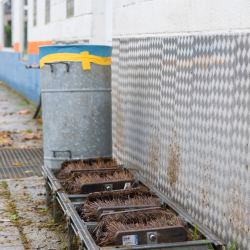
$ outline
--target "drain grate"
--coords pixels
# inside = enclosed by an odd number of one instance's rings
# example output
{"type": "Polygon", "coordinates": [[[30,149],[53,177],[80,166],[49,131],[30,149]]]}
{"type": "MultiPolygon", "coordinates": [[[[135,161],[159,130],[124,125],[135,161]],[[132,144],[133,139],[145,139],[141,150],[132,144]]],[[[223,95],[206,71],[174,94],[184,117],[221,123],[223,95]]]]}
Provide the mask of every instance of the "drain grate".
{"type": "Polygon", "coordinates": [[[0,150],[0,179],[6,179],[20,177],[41,176],[41,170],[42,172],[41,165],[42,167],[44,161],[43,156],[43,148],[30,148],[26,149],[10,149],[0,150]],[[20,166],[14,166],[12,165],[16,163],[20,163],[20,166]]]}

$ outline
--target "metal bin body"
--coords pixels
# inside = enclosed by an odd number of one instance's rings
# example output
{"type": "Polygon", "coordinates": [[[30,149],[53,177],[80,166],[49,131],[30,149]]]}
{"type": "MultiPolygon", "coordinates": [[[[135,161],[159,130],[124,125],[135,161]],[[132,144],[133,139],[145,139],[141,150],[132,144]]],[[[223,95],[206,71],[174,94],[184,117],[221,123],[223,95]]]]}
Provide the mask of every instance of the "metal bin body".
{"type": "MultiPolygon", "coordinates": [[[[78,159],[95,158],[99,156],[106,157],[112,156],[112,137],[111,132],[112,128],[111,109],[111,65],[99,65],[91,62],[91,70],[83,70],[82,66],[82,62],[66,61],[67,64],[60,62],[44,65],[41,69],[41,83],[44,137],[44,165],[52,169],[58,169],[63,161],[67,159],[78,159]]],[[[89,46],[82,46],[82,50],[84,51],[89,46]]],[[[109,46],[99,46],[103,48],[109,46]]],[[[69,45],[64,47],[68,49],[69,45]]]]}

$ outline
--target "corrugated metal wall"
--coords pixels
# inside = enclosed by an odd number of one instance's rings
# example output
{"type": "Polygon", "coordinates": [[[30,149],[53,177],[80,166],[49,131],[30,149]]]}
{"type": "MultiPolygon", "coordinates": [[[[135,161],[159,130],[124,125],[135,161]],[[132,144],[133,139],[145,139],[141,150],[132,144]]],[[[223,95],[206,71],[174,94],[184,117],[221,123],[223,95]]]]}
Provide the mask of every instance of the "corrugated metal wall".
{"type": "Polygon", "coordinates": [[[250,249],[250,156],[249,152],[250,114],[250,34],[233,34],[231,35],[205,35],[174,37],[142,38],[118,38],[113,40],[112,74],[113,122],[113,148],[114,156],[120,161],[138,168],[145,177],[176,202],[186,209],[188,213],[208,227],[216,234],[230,244],[238,237],[237,249],[250,249]]]}

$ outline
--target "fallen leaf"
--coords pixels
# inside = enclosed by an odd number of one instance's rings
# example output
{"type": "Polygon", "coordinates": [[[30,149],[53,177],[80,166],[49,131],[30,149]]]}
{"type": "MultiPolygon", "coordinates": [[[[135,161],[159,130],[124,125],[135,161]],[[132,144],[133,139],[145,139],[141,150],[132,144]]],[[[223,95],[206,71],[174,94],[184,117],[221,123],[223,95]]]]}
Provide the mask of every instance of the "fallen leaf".
{"type": "Polygon", "coordinates": [[[10,133],[8,132],[3,132],[5,133],[1,133],[0,136],[2,137],[6,137],[10,136],[10,133]]]}
{"type": "Polygon", "coordinates": [[[12,220],[6,219],[0,219],[0,222],[10,222],[12,220]]]}
{"type": "Polygon", "coordinates": [[[15,166],[22,166],[22,164],[18,162],[17,162],[11,165],[15,166]]]}
{"type": "Polygon", "coordinates": [[[43,120],[39,118],[38,119],[37,118],[38,122],[43,123],[43,120]]]}
{"type": "Polygon", "coordinates": [[[5,114],[0,114],[1,117],[2,115],[2,117],[6,116],[7,113],[3,113],[5,114]]]}
{"type": "Polygon", "coordinates": [[[35,135],[35,133],[23,132],[23,135],[26,136],[31,136],[35,135]]]}
{"type": "Polygon", "coordinates": [[[31,112],[27,110],[22,110],[24,111],[20,111],[14,112],[17,114],[29,114],[31,112]]]}
{"type": "Polygon", "coordinates": [[[23,136],[25,137],[22,139],[26,140],[30,140],[35,139],[35,135],[31,135],[27,136],[23,136]]]}
{"type": "Polygon", "coordinates": [[[0,142],[4,143],[8,143],[13,142],[11,140],[7,140],[2,137],[0,137],[0,142]]]}

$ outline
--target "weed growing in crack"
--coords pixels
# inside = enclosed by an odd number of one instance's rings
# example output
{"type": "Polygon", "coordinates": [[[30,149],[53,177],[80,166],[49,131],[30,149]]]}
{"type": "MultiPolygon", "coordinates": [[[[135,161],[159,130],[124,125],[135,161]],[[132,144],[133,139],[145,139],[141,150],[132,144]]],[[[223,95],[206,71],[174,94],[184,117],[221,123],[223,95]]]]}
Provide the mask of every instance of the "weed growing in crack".
{"type": "MultiPolygon", "coordinates": [[[[236,245],[235,245],[238,240],[238,237],[228,249],[225,247],[223,247],[223,250],[234,250],[236,247],[236,245]]],[[[207,244],[211,244],[210,245],[212,249],[212,250],[216,250],[215,249],[211,243],[206,240],[203,241],[207,244]]]]}
{"type": "Polygon", "coordinates": [[[21,100],[18,104],[18,105],[23,106],[24,104],[23,100],[22,102],[21,100]]]}
{"type": "Polygon", "coordinates": [[[48,207],[44,209],[40,209],[39,211],[40,213],[44,213],[48,212],[49,208],[50,207],[48,207]]]}
{"type": "Polygon", "coordinates": [[[7,189],[8,186],[6,181],[2,181],[2,185],[4,189],[7,189]]]}
{"type": "Polygon", "coordinates": [[[193,241],[195,241],[197,236],[198,225],[196,224],[194,233],[193,237],[193,241]]]}
{"type": "Polygon", "coordinates": [[[20,223],[19,219],[22,218],[22,217],[18,215],[18,213],[16,209],[15,200],[11,200],[11,194],[9,190],[7,190],[8,188],[8,184],[6,181],[2,181],[2,185],[6,191],[2,194],[9,200],[6,205],[7,210],[11,213],[11,217],[10,218],[15,225],[16,225],[21,236],[21,238],[22,242],[25,247],[25,249],[28,249],[29,247],[29,240],[23,233],[23,227],[22,223],[20,223]]]}
{"type": "Polygon", "coordinates": [[[13,214],[10,218],[11,220],[16,221],[19,219],[23,218],[22,217],[15,214],[13,214]]]}

